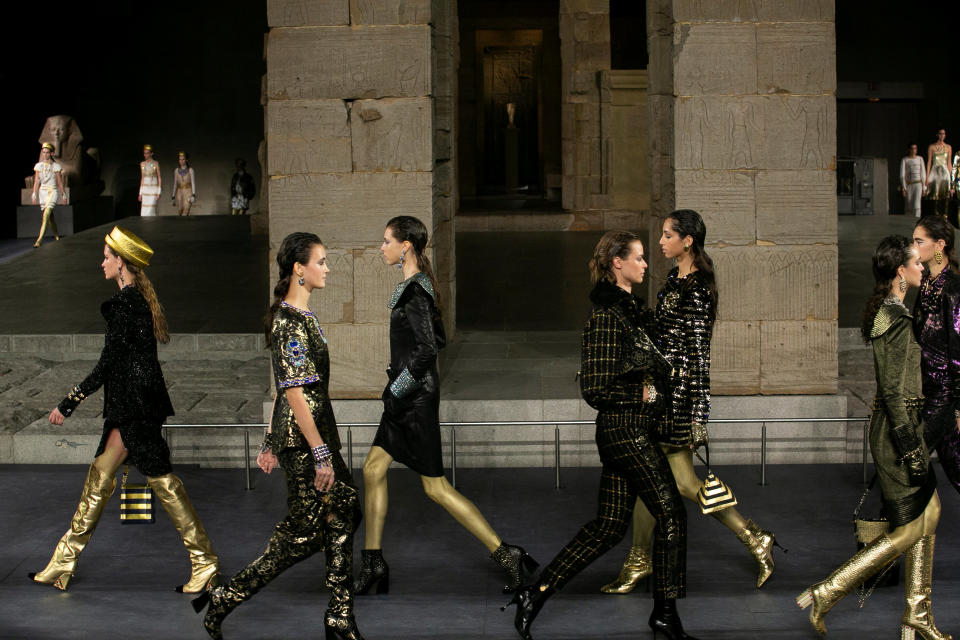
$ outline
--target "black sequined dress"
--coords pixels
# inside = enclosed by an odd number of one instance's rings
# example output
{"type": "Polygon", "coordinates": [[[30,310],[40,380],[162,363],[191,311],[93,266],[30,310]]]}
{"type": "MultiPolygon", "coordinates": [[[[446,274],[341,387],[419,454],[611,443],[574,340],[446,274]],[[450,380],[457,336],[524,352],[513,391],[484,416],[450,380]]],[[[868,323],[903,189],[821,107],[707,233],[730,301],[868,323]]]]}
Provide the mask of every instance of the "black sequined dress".
{"type": "Polygon", "coordinates": [[[390,339],[391,361],[387,372],[390,380],[383,393],[384,410],[373,445],[383,448],[392,458],[424,476],[439,477],[444,475],[439,424],[439,405],[440,387],[437,366],[437,354],[445,344],[445,333],[436,305],[432,284],[428,276],[418,273],[398,285],[387,306],[392,309],[390,320],[390,339]]]}
{"type": "Polygon", "coordinates": [[[167,417],[174,414],[157,355],[157,342],[153,332],[153,320],[149,305],[135,286],[126,286],[101,305],[101,312],[107,323],[104,345],[100,358],[91,373],[62,400],[58,407],[63,416],[70,416],[82,401],[100,388],[104,389],[103,434],[95,456],[102,455],[111,429],[118,429],[125,447],[128,451],[127,461],[145,475],[160,476],[172,472],[168,447],[162,436],[161,426],[167,417]]]}
{"type": "Polygon", "coordinates": [[[706,429],[710,408],[710,346],[712,327],[713,304],[709,288],[702,275],[697,270],[680,279],[676,266],[669,273],[665,284],[659,292],[655,314],[655,343],[674,368],[671,380],[672,420],[661,422],[658,428],[658,441],[673,446],[686,446],[693,442],[700,445],[706,441],[706,429]]]}

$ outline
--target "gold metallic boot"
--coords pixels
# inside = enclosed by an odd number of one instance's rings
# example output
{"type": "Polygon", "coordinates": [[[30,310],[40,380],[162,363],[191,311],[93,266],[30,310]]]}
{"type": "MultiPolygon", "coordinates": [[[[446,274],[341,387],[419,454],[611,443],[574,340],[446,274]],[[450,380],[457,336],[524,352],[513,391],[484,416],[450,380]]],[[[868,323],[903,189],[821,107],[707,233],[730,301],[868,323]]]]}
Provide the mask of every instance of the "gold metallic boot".
{"type": "Polygon", "coordinates": [[[919,637],[925,640],[952,640],[952,636],[942,633],[936,628],[931,609],[932,575],[935,535],[923,536],[905,552],[906,582],[906,607],[902,619],[901,640],[914,640],[919,637]]]}
{"type": "Polygon", "coordinates": [[[183,543],[189,554],[191,565],[191,577],[188,583],[177,587],[177,591],[185,593],[199,593],[209,586],[218,584],[219,568],[218,556],[214,553],[208,536],[179,478],[171,473],[157,477],[147,477],[147,481],[182,537],[183,543]]]}
{"type": "Polygon", "coordinates": [[[638,583],[652,573],[652,561],[649,549],[642,546],[632,546],[617,578],[612,582],[601,587],[600,592],[610,594],[624,594],[632,592],[638,583]]]}
{"type": "Polygon", "coordinates": [[[758,566],[757,588],[762,587],[772,574],[774,569],[774,561],[772,555],[772,547],[777,544],[775,536],[772,532],[763,530],[751,520],[747,520],[746,527],[736,534],[738,539],[743,543],[754,557],[758,566]]]}
{"type": "Polygon", "coordinates": [[[874,575],[899,556],[899,552],[886,534],[882,534],[835,570],[823,581],[813,585],[796,597],[797,604],[803,609],[813,605],[810,614],[810,621],[816,631],[825,636],[826,628],[822,619],[836,603],[860,584],[874,575]]]}
{"type": "Polygon", "coordinates": [[[70,528],[61,538],[46,568],[42,572],[27,574],[36,582],[50,584],[61,590],[66,590],[69,582],[75,572],[79,557],[95,529],[105,506],[114,492],[116,485],[116,475],[105,473],[94,464],[90,465],[76,512],[71,522],[70,528]]]}

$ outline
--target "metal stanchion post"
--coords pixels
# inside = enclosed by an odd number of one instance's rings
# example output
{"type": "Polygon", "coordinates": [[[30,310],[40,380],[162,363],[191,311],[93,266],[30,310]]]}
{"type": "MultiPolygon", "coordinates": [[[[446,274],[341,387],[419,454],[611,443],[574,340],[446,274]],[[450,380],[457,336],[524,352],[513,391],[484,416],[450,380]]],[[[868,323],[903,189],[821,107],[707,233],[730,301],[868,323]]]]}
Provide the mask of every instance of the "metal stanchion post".
{"type": "Polygon", "coordinates": [[[249,439],[249,431],[245,428],[243,432],[244,436],[244,449],[243,453],[246,479],[246,490],[252,490],[251,477],[250,452],[249,439]]]}
{"type": "Polygon", "coordinates": [[[760,486],[766,486],[766,464],[767,442],[767,427],[765,423],[762,423],[761,438],[761,477],[760,486]]]}
{"type": "Polygon", "coordinates": [[[555,489],[558,490],[561,488],[560,479],[560,432],[559,425],[555,425],[555,489]]]}
{"type": "Polygon", "coordinates": [[[353,462],[353,449],[352,428],[348,426],[347,429],[347,451],[348,459],[347,466],[352,476],[354,469],[353,462]]]}
{"type": "Polygon", "coordinates": [[[457,472],[456,458],[457,454],[456,439],[456,428],[451,426],[451,460],[452,482],[453,487],[456,488],[457,484],[456,476],[457,472]]]}

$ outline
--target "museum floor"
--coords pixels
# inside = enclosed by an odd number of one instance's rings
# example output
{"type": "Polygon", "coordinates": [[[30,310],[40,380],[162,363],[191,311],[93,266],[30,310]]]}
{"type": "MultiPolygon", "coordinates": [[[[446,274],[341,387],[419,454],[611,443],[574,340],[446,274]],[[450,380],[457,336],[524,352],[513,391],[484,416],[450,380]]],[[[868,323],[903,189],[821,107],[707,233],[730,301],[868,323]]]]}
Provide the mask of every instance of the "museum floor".
{"type": "MultiPolygon", "coordinates": [[[[153,526],[120,526],[118,498],[112,499],[66,593],[29,582],[25,573],[42,568],[72,514],[84,475],[83,466],[1,465],[0,470],[0,537],[0,639],[136,638],[162,640],[207,638],[186,597],[171,590],[187,576],[187,557],[173,527],[163,512],[153,526]]],[[[735,537],[689,504],[688,597],[679,604],[686,630],[700,640],[795,640],[818,638],[792,598],[807,585],[822,578],[855,551],[849,519],[862,490],[858,465],[779,465],[769,470],[768,486],[759,487],[757,467],[721,467],[716,471],[736,491],[742,513],[774,531],[790,553],[776,552],[777,571],[763,590],[756,590],[754,564],[735,537]]],[[[501,575],[481,546],[437,506],[424,497],[417,478],[406,469],[390,471],[391,499],[384,551],[391,568],[390,595],[358,598],[357,619],[367,640],[468,640],[517,638],[511,626],[512,612],[502,614],[501,575]]],[[[547,563],[596,508],[597,469],[563,469],[561,491],[554,490],[552,469],[465,469],[458,471],[459,488],[475,502],[504,539],[524,545],[541,563],[547,563]]],[[[261,553],[274,523],[285,515],[283,476],[256,474],[254,491],[245,491],[240,470],[215,470],[177,467],[221,557],[223,571],[230,575],[261,553]]],[[[536,640],[652,639],[646,624],[652,602],[646,591],[618,597],[597,592],[617,571],[626,549],[626,540],[577,577],[547,604],[533,629],[536,640]]],[[[292,568],[226,619],[225,637],[235,639],[321,638],[325,601],[322,553],[292,568]]],[[[933,601],[937,624],[944,632],[960,633],[960,581],[954,569],[960,561],[960,546],[954,533],[960,525],[960,496],[941,482],[943,512],[937,541],[933,601]]],[[[896,637],[904,599],[902,586],[877,589],[861,610],[854,594],[842,601],[827,618],[830,639],[861,640],[896,637]]]]}

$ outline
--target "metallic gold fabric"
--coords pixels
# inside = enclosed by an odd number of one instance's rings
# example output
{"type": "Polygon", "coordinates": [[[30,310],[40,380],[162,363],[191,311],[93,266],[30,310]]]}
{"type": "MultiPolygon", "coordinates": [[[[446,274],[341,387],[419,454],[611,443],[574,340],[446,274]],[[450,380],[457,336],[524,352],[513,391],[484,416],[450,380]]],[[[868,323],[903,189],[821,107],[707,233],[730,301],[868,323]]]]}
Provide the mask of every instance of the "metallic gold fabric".
{"type": "Polygon", "coordinates": [[[775,538],[771,532],[760,529],[752,520],[748,520],[745,528],[736,534],[738,539],[746,546],[757,562],[758,570],[757,587],[760,588],[768,580],[774,569],[774,563],[772,555],[772,549],[775,538]]]}
{"type": "Polygon", "coordinates": [[[797,597],[796,602],[803,608],[811,606],[810,621],[815,630],[822,634],[827,634],[823,618],[836,603],[859,585],[874,575],[897,558],[900,554],[888,536],[884,534],[868,545],[835,570],[823,581],[812,586],[797,597]]]}
{"type": "Polygon", "coordinates": [[[141,268],[148,266],[154,252],[148,244],[138,236],[125,228],[116,225],[104,238],[105,242],[115,253],[134,266],[141,268]]]}
{"type": "Polygon", "coordinates": [[[33,576],[34,581],[55,585],[58,589],[66,590],[68,582],[75,572],[79,557],[88,542],[98,523],[101,515],[116,486],[116,478],[114,474],[105,472],[92,463],[85,481],[80,500],[69,530],[63,535],[45,569],[33,576]]]}
{"type": "Polygon", "coordinates": [[[630,593],[640,581],[650,575],[653,571],[652,560],[649,549],[643,546],[632,546],[617,578],[612,582],[601,587],[601,592],[611,594],[621,594],[630,593]]]}
{"type": "Polygon", "coordinates": [[[327,344],[315,315],[311,312],[282,303],[274,316],[271,331],[271,344],[272,366],[278,394],[271,421],[271,435],[267,442],[277,454],[287,448],[305,448],[306,444],[285,394],[281,390],[294,387],[302,387],[304,396],[323,442],[333,451],[342,448],[328,391],[330,362],[327,344]]]}
{"type": "Polygon", "coordinates": [[[186,593],[196,593],[202,591],[218,572],[219,568],[218,556],[214,552],[208,536],[179,478],[171,473],[158,477],[147,477],[147,481],[159,501],[166,511],[180,535],[189,555],[191,566],[191,577],[188,583],[182,586],[182,591],[186,593]]]}
{"type": "MultiPolygon", "coordinates": [[[[345,631],[353,624],[352,548],[354,531],[359,521],[359,497],[356,488],[339,480],[329,492],[320,492],[314,488],[314,461],[309,451],[288,449],[278,454],[287,482],[288,515],[277,526],[263,554],[239,572],[228,583],[210,590],[211,602],[207,617],[221,619],[240,604],[251,597],[286,569],[320,551],[326,551],[326,584],[332,594],[324,617],[327,625],[345,631]]],[[[334,467],[344,465],[339,453],[334,453],[334,467]]]]}
{"type": "Polygon", "coordinates": [[[659,427],[659,441],[670,445],[685,446],[696,440],[704,440],[710,409],[710,352],[713,306],[709,289],[697,271],[680,279],[678,269],[674,267],[659,293],[655,314],[656,334],[654,338],[657,346],[674,368],[671,380],[672,421],[662,423],[659,427]],[[694,437],[692,431],[694,422],[701,426],[694,437]]]}
{"type": "Polygon", "coordinates": [[[924,640],[952,640],[952,636],[943,633],[936,627],[931,608],[932,578],[935,535],[922,536],[905,553],[905,584],[906,606],[902,619],[903,631],[904,638],[910,630],[920,637],[924,640]]]}

